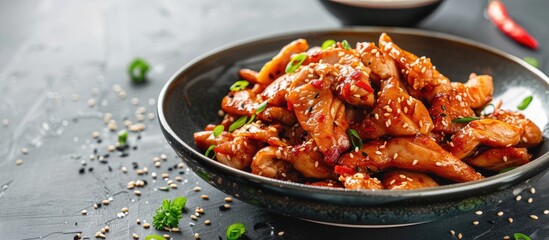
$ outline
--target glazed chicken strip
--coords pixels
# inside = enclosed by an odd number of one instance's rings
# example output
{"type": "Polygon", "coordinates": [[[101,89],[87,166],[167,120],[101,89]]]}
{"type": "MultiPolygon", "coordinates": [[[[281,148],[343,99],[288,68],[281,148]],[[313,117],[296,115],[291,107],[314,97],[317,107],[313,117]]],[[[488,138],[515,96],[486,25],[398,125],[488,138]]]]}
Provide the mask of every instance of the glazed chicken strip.
{"type": "Polygon", "coordinates": [[[518,144],[522,133],[521,129],[502,121],[491,119],[483,119],[469,122],[466,127],[465,127],[451,137],[451,142],[445,146],[448,151],[458,158],[463,159],[473,154],[478,147],[482,145],[499,148],[504,147],[510,147],[518,144]]]}
{"type": "Polygon", "coordinates": [[[223,143],[231,141],[234,139],[233,135],[227,132],[222,132],[218,137],[214,137],[213,131],[201,131],[199,132],[195,132],[194,135],[194,141],[198,148],[205,149],[209,148],[209,146],[213,145],[217,145],[223,143]]]}
{"type": "Polygon", "coordinates": [[[463,128],[465,124],[452,122],[454,119],[472,116],[475,116],[475,114],[466,101],[464,101],[464,97],[457,90],[453,89],[449,89],[448,91],[441,92],[436,94],[433,98],[429,109],[429,113],[433,120],[434,127],[433,130],[435,132],[440,132],[452,134],[458,131],[463,128]]]}
{"type": "Polygon", "coordinates": [[[501,171],[513,167],[517,167],[525,164],[529,162],[530,157],[528,153],[526,148],[518,148],[508,147],[506,148],[498,148],[490,149],[472,158],[465,161],[470,165],[488,170],[495,171],[501,171]]]}
{"type": "Polygon", "coordinates": [[[371,177],[367,174],[361,173],[357,173],[352,175],[340,176],[339,180],[340,180],[347,189],[364,190],[379,190],[383,189],[383,186],[380,180],[376,178],[371,177]]]}
{"type": "MultiPolygon", "coordinates": [[[[249,116],[253,115],[258,107],[263,101],[251,90],[233,91],[223,98],[221,106],[224,111],[230,114],[235,115],[244,115],[249,116]]],[[[257,117],[262,120],[270,122],[279,122],[288,125],[295,124],[297,120],[294,115],[290,111],[285,108],[273,106],[268,106],[265,110],[258,114],[257,117]]]]}
{"type": "Polygon", "coordinates": [[[292,180],[297,178],[293,171],[294,169],[291,163],[276,158],[277,147],[272,146],[268,146],[259,150],[254,157],[250,166],[253,174],[283,180],[292,180]]]}
{"type": "Polygon", "coordinates": [[[394,138],[386,142],[380,141],[373,141],[365,144],[359,152],[353,152],[342,155],[341,164],[350,167],[358,167],[362,169],[382,170],[390,167],[394,167],[421,172],[429,172],[450,180],[457,182],[464,182],[482,179],[483,177],[472,168],[443,149],[430,138],[422,135],[415,137],[408,137],[394,138]]]}
{"type": "Polygon", "coordinates": [[[419,57],[411,53],[404,50],[397,46],[387,34],[383,33],[380,37],[379,42],[380,49],[394,59],[400,67],[402,72],[406,78],[409,85],[414,89],[423,91],[426,94],[426,98],[430,103],[431,97],[428,93],[434,90],[437,86],[444,85],[449,85],[450,83],[449,79],[440,73],[432,64],[430,59],[425,57],[419,57]]]}
{"type": "Polygon", "coordinates": [[[384,135],[401,136],[412,136],[418,134],[427,134],[433,129],[433,125],[427,109],[422,102],[406,94],[399,86],[397,79],[390,79],[382,82],[382,89],[376,102],[375,106],[369,116],[360,123],[353,124],[353,128],[358,131],[359,135],[364,139],[367,138],[371,139],[380,137],[384,135]]]}
{"type": "Polygon", "coordinates": [[[252,165],[258,166],[257,169],[261,170],[263,168],[259,163],[264,163],[269,160],[262,159],[265,158],[272,160],[282,160],[292,164],[293,168],[299,172],[304,176],[308,178],[326,179],[335,178],[331,168],[330,168],[322,162],[323,155],[319,151],[315,151],[313,142],[308,142],[301,145],[285,147],[278,147],[270,146],[263,149],[256,154],[253,161],[258,163],[254,163],[252,165]]]}
{"type": "Polygon", "coordinates": [[[375,44],[371,42],[364,42],[362,43],[357,43],[357,50],[360,56],[362,62],[371,69],[370,77],[377,85],[381,85],[381,80],[391,79],[400,79],[400,74],[394,60],[375,46],[375,44]]]}
{"type": "Polygon", "coordinates": [[[520,143],[516,146],[528,148],[537,146],[543,139],[543,135],[540,129],[537,125],[520,113],[502,110],[496,110],[490,117],[495,119],[500,120],[522,129],[522,133],[520,137],[520,143]]]}
{"type": "Polygon", "coordinates": [[[426,188],[439,186],[439,184],[427,174],[403,170],[391,170],[384,174],[382,182],[385,189],[392,190],[408,190],[426,188]]]}
{"type": "Polygon", "coordinates": [[[321,152],[325,155],[324,162],[329,165],[334,165],[337,161],[340,155],[349,148],[350,144],[346,131],[349,125],[348,121],[345,117],[345,104],[338,98],[334,97],[330,89],[326,85],[321,88],[316,87],[310,82],[297,87],[292,86],[292,88],[288,95],[288,99],[302,128],[308,132],[314,140],[321,152]]]}
{"type": "Polygon", "coordinates": [[[255,154],[259,149],[256,142],[249,138],[245,137],[235,137],[232,141],[228,141],[215,146],[213,150],[216,154],[216,160],[226,165],[240,170],[247,169],[250,165],[255,154]]]}
{"type": "Polygon", "coordinates": [[[234,136],[248,137],[248,138],[257,140],[261,142],[268,143],[269,145],[280,146],[286,146],[286,144],[282,142],[279,138],[279,132],[282,128],[282,126],[274,124],[272,125],[266,125],[257,121],[245,125],[238,129],[233,132],[234,136]]]}
{"type": "Polygon", "coordinates": [[[286,106],[286,101],[285,96],[286,98],[287,91],[293,81],[295,74],[285,74],[278,78],[266,87],[264,91],[261,94],[262,98],[267,100],[270,105],[277,106],[286,106]]]}
{"type": "Polygon", "coordinates": [[[281,51],[270,61],[265,64],[259,72],[257,76],[257,80],[259,84],[268,85],[276,79],[284,74],[287,64],[291,61],[292,55],[301,53],[307,51],[308,47],[307,41],[303,39],[299,39],[290,43],[281,49],[281,51]]]}
{"type": "Polygon", "coordinates": [[[465,84],[457,82],[452,82],[451,86],[459,92],[460,92],[463,99],[461,100],[465,100],[471,108],[476,109],[484,106],[489,103],[492,99],[494,90],[492,77],[488,75],[481,75],[471,74],[470,78],[465,84]]]}

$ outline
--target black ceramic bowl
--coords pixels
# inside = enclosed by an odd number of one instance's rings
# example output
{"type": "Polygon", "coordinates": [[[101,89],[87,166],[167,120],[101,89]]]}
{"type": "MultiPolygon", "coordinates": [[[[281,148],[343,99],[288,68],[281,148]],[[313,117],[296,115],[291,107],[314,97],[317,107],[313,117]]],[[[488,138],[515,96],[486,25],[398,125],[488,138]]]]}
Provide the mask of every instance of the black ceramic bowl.
{"type": "Polygon", "coordinates": [[[547,124],[549,113],[542,103],[549,102],[549,78],[541,72],[515,57],[477,43],[444,34],[414,30],[387,28],[349,28],[295,33],[259,39],[236,44],[211,52],[184,66],[174,74],[161,91],[158,102],[158,116],[165,137],[178,154],[195,173],[214,187],[247,203],[282,214],[304,219],[339,224],[393,225],[414,223],[444,218],[466,212],[510,198],[529,186],[546,172],[549,166],[549,145],[547,124]],[[403,48],[419,55],[430,57],[439,70],[454,81],[466,80],[471,72],[493,75],[496,97],[503,97],[514,110],[524,94],[534,96],[533,101],[524,113],[544,129],[544,142],[532,152],[534,156],[530,163],[510,171],[478,181],[455,184],[421,190],[401,191],[362,191],[317,187],[267,178],[231,168],[203,156],[203,151],[195,147],[192,133],[202,130],[206,124],[221,121],[217,114],[222,97],[227,94],[230,85],[237,80],[237,71],[241,68],[258,69],[286,44],[297,38],[306,38],[311,46],[318,45],[327,39],[347,40],[352,44],[359,41],[377,41],[381,32],[386,32],[403,48]]]}
{"type": "Polygon", "coordinates": [[[320,0],[324,7],[333,15],[339,18],[343,24],[350,25],[392,26],[413,26],[431,14],[440,4],[443,0],[320,0]]]}

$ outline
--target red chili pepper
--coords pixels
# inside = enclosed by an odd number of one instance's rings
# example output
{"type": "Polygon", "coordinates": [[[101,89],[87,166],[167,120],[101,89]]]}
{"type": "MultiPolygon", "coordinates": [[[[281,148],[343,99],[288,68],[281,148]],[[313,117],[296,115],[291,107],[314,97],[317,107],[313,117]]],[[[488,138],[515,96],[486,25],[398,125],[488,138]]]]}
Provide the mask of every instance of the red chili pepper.
{"type": "Polygon", "coordinates": [[[358,81],[356,85],[362,88],[368,92],[373,93],[374,93],[374,89],[370,86],[366,84],[366,83],[362,81],[358,81]]]}
{"type": "Polygon", "coordinates": [[[504,4],[498,0],[491,0],[489,4],[487,9],[487,13],[492,22],[504,33],[514,40],[521,44],[533,49],[538,49],[539,45],[536,39],[532,36],[522,27],[517,23],[509,16],[504,4]]]}
{"type": "Polygon", "coordinates": [[[293,107],[292,103],[288,100],[287,101],[287,108],[289,111],[293,111],[293,107]]]}
{"type": "Polygon", "coordinates": [[[349,167],[341,165],[336,165],[334,169],[334,171],[336,174],[345,175],[352,175],[356,173],[357,172],[353,169],[349,167]]]}

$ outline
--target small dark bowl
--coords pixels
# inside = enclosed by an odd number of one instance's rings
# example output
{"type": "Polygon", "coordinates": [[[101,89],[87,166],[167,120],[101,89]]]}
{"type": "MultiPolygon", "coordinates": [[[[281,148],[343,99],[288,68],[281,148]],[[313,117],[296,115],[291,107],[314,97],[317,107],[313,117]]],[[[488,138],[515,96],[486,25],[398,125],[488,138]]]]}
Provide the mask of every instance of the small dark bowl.
{"type": "Polygon", "coordinates": [[[392,26],[413,26],[431,14],[440,4],[443,0],[393,0],[389,1],[371,0],[320,0],[324,7],[333,15],[340,19],[343,24],[348,25],[392,26]]]}
{"type": "Polygon", "coordinates": [[[282,214],[305,219],[336,224],[401,225],[445,218],[497,203],[510,198],[526,188],[543,176],[549,166],[549,145],[547,124],[549,113],[542,103],[549,102],[549,77],[517,58],[500,51],[477,43],[443,34],[423,31],[389,28],[349,28],[341,29],[293,33],[244,42],[213,51],[186,65],[176,72],[161,91],[158,102],[158,114],[163,133],[168,142],[195,173],[214,187],[245,202],[282,214]],[[402,47],[420,56],[429,56],[440,71],[454,81],[467,79],[470,73],[491,74],[495,80],[495,97],[501,96],[514,108],[522,98],[521,94],[534,95],[534,100],[524,113],[544,129],[544,143],[531,151],[534,156],[530,163],[507,172],[473,182],[453,184],[428,189],[407,191],[363,191],[316,187],[303,184],[281,181],[260,176],[228,167],[203,155],[203,151],[195,147],[192,133],[202,130],[206,124],[221,121],[217,114],[222,97],[227,94],[229,87],[237,78],[237,69],[244,68],[258,69],[287,43],[298,38],[306,38],[311,46],[322,44],[325,39],[347,40],[353,44],[359,41],[377,41],[381,32],[386,32],[402,47]]]}

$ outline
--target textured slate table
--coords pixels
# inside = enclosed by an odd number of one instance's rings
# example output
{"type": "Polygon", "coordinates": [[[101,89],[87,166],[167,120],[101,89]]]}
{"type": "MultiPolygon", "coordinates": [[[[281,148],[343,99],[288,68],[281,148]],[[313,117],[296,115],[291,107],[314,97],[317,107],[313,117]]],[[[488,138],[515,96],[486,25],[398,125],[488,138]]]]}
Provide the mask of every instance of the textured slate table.
{"type": "MultiPolygon", "coordinates": [[[[188,197],[187,210],[180,224],[181,233],[169,233],[175,239],[193,239],[196,232],[203,239],[224,239],[226,226],[237,221],[246,224],[248,239],[456,239],[449,231],[461,232],[464,239],[499,239],[520,231],[536,239],[549,239],[549,216],[541,212],[549,207],[549,175],[534,185],[536,192],[524,191],[521,201],[507,200],[496,206],[484,209],[480,216],[473,213],[415,226],[387,229],[361,229],[326,226],[274,214],[235,200],[230,210],[220,211],[225,195],[209,186],[186,168],[176,168],[179,161],[164,140],[154,115],[157,95],[164,82],[180,67],[201,54],[231,42],[257,36],[307,29],[341,26],[337,20],[330,15],[315,1],[166,1],[124,0],[119,1],[85,0],[79,1],[22,0],[0,2],[0,118],[6,126],[0,126],[0,239],[72,239],[79,231],[86,239],[95,239],[94,234],[107,224],[110,228],[106,239],[130,239],[134,232],[143,238],[157,231],[136,224],[136,218],[148,223],[162,199],[184,195],[188,197]],[[116,133],[109,131],[103,120],[105,113],[110,113],[121,129],[125,119],[137,123],[141,117],[147,129],[140,133],[130,133],[128,156],[108,152],[108,146],[116,142],[116,133]],[[129,83],[125,66],[137,55],[149,60],[153,66],[148,84],[136,86],[129,83]],[[159,178],[166,171],[172,179],[181,175],[182,182],[175,181],[179,188],[165,193],[156,189],[167,184],[159,178]],[[127,182],[141,179],[147,182],[138,196],[126,188],[127,182]],[[202,207],[206,212],[195,221],[189,218],[196,207],[202,207]],[[93,204],[109,198],[113,199],[109,205],[94,209],[93,204]],[[155,167],[152,159],[166,153],[167,160],[160,160],[160,168],[155,167]],[[148,168],[148,174],[137,175],[134,166],[138,169],[148,168]],[[123,207],[129,207],[129,214],[123,217],[119,213],[123,207]],[[91,137],[95,130],[101,135],[97,140],[91,137]],[[209,200],[201,200],[201,194],[209,194],[209,200]],[[155,182],[152,177],[152,171],[160,176],[155,182]],[[530,219],[531,213],[540,216],[538,220],[530,219]],[[16,166],[16,159],[23,159],[23,164],[16,166]],[[197,186],[203,188],[199,193],[192,190],[197,186]],[[81,210],[88,210],[88,215],[82,215],[81,210]],[[211,226],[202,223],[211,219],[211,226]],[[21,148],[29,149],[25,155],[21,148]]],[[[549,52],[544,43],[549,42],[548,14],[549,1],[506,1],[511,14],[537,37],[542,46],[539,51],[533,52],[517,45],[498,32],[483,16],[483,1],[445,1],[438,10],[418,27],[458,35],[491,45],[520,57],[533,55],[542,61],[542,71],[549,72],[549,52]]]]}

